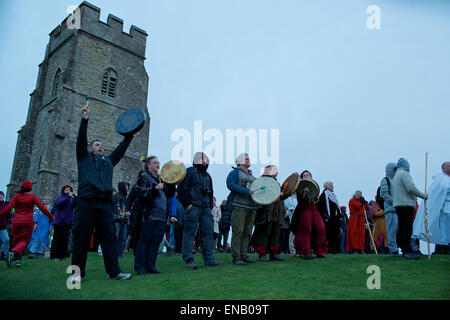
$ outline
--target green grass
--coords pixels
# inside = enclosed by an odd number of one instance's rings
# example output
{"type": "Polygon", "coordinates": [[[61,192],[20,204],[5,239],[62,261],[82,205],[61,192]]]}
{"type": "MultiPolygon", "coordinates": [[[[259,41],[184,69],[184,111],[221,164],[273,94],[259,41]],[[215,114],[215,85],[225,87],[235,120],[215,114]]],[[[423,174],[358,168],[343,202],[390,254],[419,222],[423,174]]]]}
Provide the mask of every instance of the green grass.
{"type": "Polygon", "coordinates": [[[54,262],[49,259],[29,259],[24,256],[22,268],[6,267],[4,260],[0,266],[0,299],[83,299],[103,299],[158,300],[163,299],[210,300],[271,299],[306,300],[327,299],[350,300],[365,299],[369,300],[380,299],[450,299],[449,256],[434,255],[429,262],[426,256],[414,262],[385,255],[328,255],[326,259],[315,259],[311,261],[284,255],[285,262],[257,263],[245,266],[232,265],[230,254],[216,254],[216,260],[225,262],[225,266],[205,269],[201,256],[194,257],[199,266],[198,270],[187,270],[181,256],[158,256],[157,265],[165,273],[140,276],[133,272],[133,254],[127,253],[119,260],[122,270],[133,273],[133,277],[130,281],[110,281],[105,271],[102,258],[93,252],[88,255],[86,277],[81,284],[81,289],[68,290],[66,286],[67,276],[66,270],[71,261],[54,262]],[[379,265],[381,272],[381,289],[369,290],[365,284],[370,275],[366,271],[369,265],[379,265]]]}

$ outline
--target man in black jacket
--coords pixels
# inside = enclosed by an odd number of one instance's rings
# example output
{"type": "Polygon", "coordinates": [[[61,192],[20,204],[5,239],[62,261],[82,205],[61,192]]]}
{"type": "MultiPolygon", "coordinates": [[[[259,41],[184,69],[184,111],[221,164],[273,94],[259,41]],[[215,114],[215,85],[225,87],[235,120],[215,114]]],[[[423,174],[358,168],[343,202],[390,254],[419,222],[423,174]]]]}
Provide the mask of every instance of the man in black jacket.
{"type": "Polygon", "coordinates": [[[79,282],[84,277],[89,243],[94,227],[102,249],[105,268],[111,279],[122,280],[130,279],[132,275],[123,273],[119,267],[114,230],[113,217],[112,185],[113,169],[124,155],[134,136],[126,136],[116,149],[108,156],[103,156],[103,147],[101,141],[95,140],[88,145],[87,140],[87,132],[89,108],[85,105],[82,109],[82,117],[78,134],[76,151],[78,168],[78,211],[74,218],[72,265],[80,267],[80,275],[74,275],[72,283],[79,282]]]}
{"type": "Polygon", "coordinates": [[[183,205],[186,210],[184,218],[184,224],[182,250],[183,258],[189,269],[198,269],[194,261],[192,252],[194,239],[197,228],[199,228],[201,239],[201,244],[202,254],[205,266],[218,266],[223,265],[223,262],[216,262],[214,256],[213,240],[214,228],[213,217],[211,211],[213,207],[213,190],[212,179],[207,171],[209,160],[203,152],[197,152],[194,156],[193,166],[188,168],[184,180],[180,183],[178,192],[179,200],[183,205]]]}

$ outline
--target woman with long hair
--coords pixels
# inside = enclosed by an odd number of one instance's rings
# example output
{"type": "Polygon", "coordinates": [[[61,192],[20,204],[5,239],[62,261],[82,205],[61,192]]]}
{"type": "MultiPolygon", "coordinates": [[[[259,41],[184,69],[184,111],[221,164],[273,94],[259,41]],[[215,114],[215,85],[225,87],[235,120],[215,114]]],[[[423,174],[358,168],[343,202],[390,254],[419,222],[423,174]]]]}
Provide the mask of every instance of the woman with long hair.
{"type": "Polygon", "coordinates": [[[53,216],[50,212],[39,200],[35,195],[31,193],[32,187],[32,183],[28,180],[22,182],[21,188],[13,198],[7,207],[3,208],[0,212],[0,216],[6,213],[13,208],[15,208],[15,212],[12,224],[12,237],[13,239],[11,243],[7,261],[8,268],[14,260],[16,267],[21,267],[21,259],[23,252],[31,238],[34,226],[33,219],[33,209],[35,205],[46,215],[53,221],[53,216]]]}

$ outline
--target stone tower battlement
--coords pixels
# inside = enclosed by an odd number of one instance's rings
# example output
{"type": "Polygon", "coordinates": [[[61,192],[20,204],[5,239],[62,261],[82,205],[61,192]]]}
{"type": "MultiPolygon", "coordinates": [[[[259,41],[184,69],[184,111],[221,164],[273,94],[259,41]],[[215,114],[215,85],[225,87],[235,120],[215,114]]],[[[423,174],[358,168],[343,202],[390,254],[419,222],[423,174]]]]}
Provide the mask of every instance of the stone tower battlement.
{"type": "Polygon", "coordinates": [[[106,23],[100,20],[100,15],[101,9],[84,0],[77,8],[74,14],[67,17],[53,30],[49,34],[50,38],[46,53],[46,57],[51,54],[62,44],[69,38],[78,32],[83,32],[95,37],[105,40],[125,50],[130,51],[138,56],[145,57],[146,39],[148,35],[145,31],[133,25],[130,28],[129,33],[123,32],[123,20],[111,14],[108,15],[106,23]]]}
{"type": "Polygon", "coordinates": [[[123,32],[123,20],[111,14],[107,18],[107,23],[100,21],[100,9],[89,3],[84,1],[51,32],[44,59],[40,64],[35,91],[31,92],[26,122],[18,132],[18,137],[11,177],[7,192],[7,199],[11,199],[23,180],[30,180],[33,184],[33,192],[38,196],[48,195],[53,198],[61,192],[60,187],[68,183],[77,190],[78,183],[76,153],[76,143],[80,120],[80,110],[85,103],[88,94],[90,98],[90,117],[88,133],[88,140],[101,139],[104,149],[107,155],[119,144],[123,137],[114,130],[116,120],[125,109],[138,108],[145,112],[148,120],[144,127],[134,138],[120,162],[114,169],[113,184],[115,188],[120,180],[133,183],[142,167],[140,157],[148,152],[150,120],[147,104],[149,78],[144,65],[145,57],[147,33],[133,25],[128,33],[123,32]]]}

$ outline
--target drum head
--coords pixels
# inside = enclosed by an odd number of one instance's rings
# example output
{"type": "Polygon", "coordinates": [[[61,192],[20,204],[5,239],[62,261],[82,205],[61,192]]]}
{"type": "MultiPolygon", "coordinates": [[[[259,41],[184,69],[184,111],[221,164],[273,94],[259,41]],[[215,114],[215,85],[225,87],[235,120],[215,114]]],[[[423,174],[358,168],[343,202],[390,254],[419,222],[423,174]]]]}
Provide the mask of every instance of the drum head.
{"type": "Polygon", "coordinates": [[[254,201],[258,204],[263,206],[267,206],[273,203],[280,198],[280,187],[278,183],[274,178],[264,176],[254,180],[250,188],[254,192],[251,196],[254,201]]]}
{"type": "Polygon", "coordinates": [[[146,114],[140,109],[136,108],[132,108],[122,113],[118,118],[115,123],[116,131],[120,134],[125,136],[128,135],[132,135],[136,133],[141,130],[144,126],[146,121],[146,114]]]}
{"type": "Polygon", "coordinates": [[[301,179],[300,180],[300,175],[296,172],[292,174],[283,182],[283,183],[281,187],[281,192],[283,192],[283,195],[282,200],[284,200],[294,194],[298,187],[301,179]]]}
{"type": "Polygon", "coordinates": [[[298,189],[299,193],[302,193],[305,188],[307,188],[309,189],[308,196],[309,199],[312,199],[318,196],[319,196],[320,190],[319,186],[318,185],[314,180],[308,179],[301,179],[299,183],[298,189]]]}
{"type": "Polygon", "coordinates": [[[170,161],[169,161],[165,164],[164,165],[161,170],[161,179],[164,183],[171,184],[177,184],[181,182],[184,178],[186,174],[186,169],[183,163],[177,160],[172,160],[170,161]]]}

